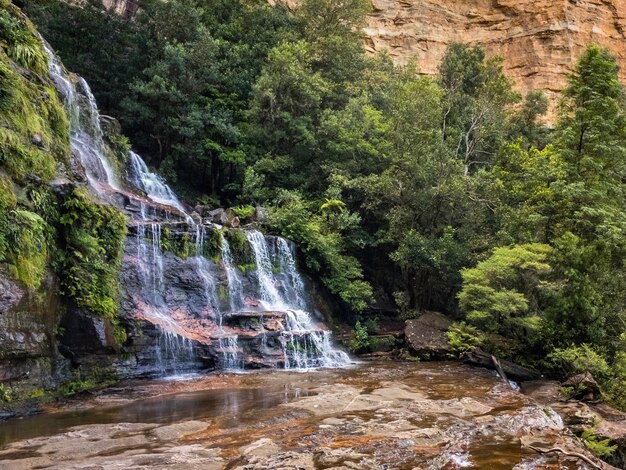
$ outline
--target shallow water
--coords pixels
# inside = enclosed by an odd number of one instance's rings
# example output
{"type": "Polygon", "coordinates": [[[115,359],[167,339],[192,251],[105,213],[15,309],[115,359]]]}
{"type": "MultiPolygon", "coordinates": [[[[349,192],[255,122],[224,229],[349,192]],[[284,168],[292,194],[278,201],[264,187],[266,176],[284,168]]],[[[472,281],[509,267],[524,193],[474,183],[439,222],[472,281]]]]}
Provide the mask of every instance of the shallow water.
{"type": "Polygon", "coordinates": [[[585,468],[556,455],[542,457],[521,445],[519,438],[530,433],[537,442],[550,446],[565,443],[559,423],[548,418],[544,410],[502,382],[493,373],[452,363],[367,363],[351,369],[323,370],[308,373],[267,371],[239,375],[191,377],[181,380],[138,381],[121,384],[89,399],[75,401],[63,410],[0,424],[0,468],[77,468],[87,463],[106,467],[145,468],[146,459],[159,457],[160,466],[176,468],[183,461],[208,469],[298,467],[303,468],[426,469],[482,468],[486,469],[585,468]]]}

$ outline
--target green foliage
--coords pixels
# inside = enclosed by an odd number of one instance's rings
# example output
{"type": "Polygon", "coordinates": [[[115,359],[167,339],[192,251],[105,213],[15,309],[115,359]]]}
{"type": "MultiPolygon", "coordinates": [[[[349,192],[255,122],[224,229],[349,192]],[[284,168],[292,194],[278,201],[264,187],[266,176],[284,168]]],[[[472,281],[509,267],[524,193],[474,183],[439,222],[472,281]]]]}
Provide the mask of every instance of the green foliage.
{"type": "Polygon", "coordinates": [[[22,13],[12,4],[8,4],[0,9],[0,45],[4,48],[11,59],[18,63],[23,67],[31,70],[39,74],[43,74],[47,69],[47,57],[43,48],[40,40],[37,36],[34,28],[22,13]]]}
{"type": "Polygon", "coordinates": [[[600,439],[596,434],[596,429],[588,429],[583,431],[581,437],[585,443],[586,447],[596,456],[600,458],[604,458],[612,456],[619,447],[616,445],[611,445],[611,439],[600,439]]]}
{"type": "Polygon", "coordinates": [[[457,322],[452,324],[446,334],[447,334],[448,342],[457,355],[467,351],[471,351],[481,346],[485,341],[485,336],[475,327],[464,322],[457,322]]]}
{"type": "Polygon", "coordinates": [[[602,380],[609,376],[610,369],[605,358],[591,346],[587,344],[578,345],[563,349],[556,349],[547,356],[552,368],[556,370],[557,374],[562,377],[567,377],[576,374],[587,372],[591,373],[595,378],[602,380]]]}
{"type": "Polygon", "coordinates": [[[251,269],[256,269],[256,267],[250,268],[254,263],[254,258],[247,238],[244,231],[238,230],[229,230],[225,232],[225,236],[228,242],[233,258],[234,264],[238,266],[241,271],[245,272],[251,269]]]}
{"type": "Polygon", "coordinates": [[[350,349],[354,352],[362,352],[370,347],[369,335],[367,330],[361,323],[358,319],[354,328],[353,337],[350,341],[349,345],[350,349]]]}
{"type": "Polygon", "coordinates": [[[125,217],[115,208],[95,203],[84,189],[76,188],[62,203],[60,209],[60,228],[63,239],[63,257],[61,261],[62,285],[64,293],[78,304],[101,316],[110,320],[115,324],[117,318],[119,285],[118,275],[123,253],[123,245],[127,229],[125,217]]]}
{"type": "Polygon", "coordinates": [[[10,227],[7,234],[7,240],[11,248],[7,258],[9,270],[14,277],[25,284],[30,289],[37,289],[44,277],[48,256],[48,241],[50,228],[40,216],[30,211],[16,209],[9,214],[10,227]]]}
{"type": "Polygon", "coordinates": [[[0,403],[5,403],[7,404],[12,402],[18,398],[18,391],[16,388],[9,386],[5,384],[0,384],[0,403]]]}
{"type": "Polygon", "coordinates": [[[540,329],[543,304],[544,299],[553,287],[545,280],[551,269],[547,261],[551,249],[548,245],[534,244],[496,248],[488,259],[478,264],[475,268],[462,270],[463,287],[458,296],[460,309],[465,312],[468,322],[486,331],[495,332],[514,337],[525,338],[529,341],[535,339],[540,329]]]}
{"type": "Polygon", "coordinates": [[[238,206],[231,209],[238,218],[243,221],[247,221],[251,220],[255,213],[255,207],[251,205],[241,205],[243,206],[238,206]]]}

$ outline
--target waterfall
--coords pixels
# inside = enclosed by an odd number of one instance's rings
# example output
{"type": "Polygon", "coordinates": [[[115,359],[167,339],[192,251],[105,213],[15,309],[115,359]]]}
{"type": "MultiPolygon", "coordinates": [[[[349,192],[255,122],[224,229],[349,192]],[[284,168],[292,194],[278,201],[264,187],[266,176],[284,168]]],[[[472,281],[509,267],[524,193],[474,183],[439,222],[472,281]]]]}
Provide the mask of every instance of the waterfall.
{"type": "Polygon", "coordinates": [[[195,226],[196,231],[195,254],[194,261],[197,273],[202,283],[206,300],[205,302],[207,310],[212,311],[219,327],[220,333],[223,333],[222,316],[219,305],[219,301],[216,290],[216,285],[209,262],[203,255],[205,234],[205,227],[200,225],[195,226]]]}
{"type": "Polygon", "coordinates": [[[99,115],[95,99],[87,82],[83,78],[78,78],[78,86],[64,74],[61,64],[45,42],[44,47],[49,59],[49,71],[57,89],[62,96],[65,108],[70,120],[70,141],[73,152],[80,160],[85,170],[90,185],[100,193],[102,184],[107,185],[115,189],[119,189],[119,183],[112,166],[108,159],[102,130],[99,120],[99,115]]]}
{"type": "Polygon", "coordinates": [[[223,337],[219,338],[219,348],[222,353],[222,360],[224,369],[234,371],[243,370],[243,361],[240,356],[238,342],[238,335],[223,337]]]}
{"type": "Polygon", "coordinates": [[[315,324],[307,310],[307,303],[304,297],[304,283],[297,269],[292,250],[287,240],[277,236],[275,248],[270,247],[266,238],[259,231],[253,230],[246,233],[254,254],[257,268],[259,295],[266,310],[285,311],[285,327],[281,335],[285,368],[308,369],[318,367],[340,367],[350,363],[350,358],[346,353],[332,346],[330,332],[323,330],[315,324]]]}
{"type": "Polygon", "coordinates": [[[131,169],[131,175],[132,183],[139,189],[144,191],[150,199],[158,203],[174,207],[184,214],[186,214],[185,210],[179,200],[162,177],[152,172],[150,172],[144,160],[137,154],[133,151],[129,152],[131,169]]]}
{"type": "Polygon", "coordinates": [[[243,294],[243,283],[238,271],[233,264],[232,256],[228,242],[220,230],[221,252],[223,265],[226,272],[228,283],[228,293],[231,313],[242,310],[244,305],[243,294]]]}
{"type": "Polygon", "coordinates": [[[289,308],[279,293],[276,286],[277,282],[272,273],[273,268],[266,239],[261,233],[255,230],[251,230],[245,234],[254,253],[259,287],[259,295],[265,309],[281,311],[289,308]]]}
{"type": "Polygon", "coordinates": [[[206,226],[193,220],[177,196],[162,177],[151,171],[139,154],[129,151],[128,160],[127,180],[121,185],[108,157],[111,153],[105,141],[96,102],[88,84],[80,77],[67,74],[47,44],[50,74],[63,101],[70,120],[70,136],[72,149],[84,168],[89,185],[99,194],[113,190],[122,194],[107,199],[129,213],[131,230],[126,247],[126,278],[121,281],[129,317],[157,326],[157,334],[148,334],[158,372],[173,371],[177,373],[209,357],[227,370],[240,370],[249,365],[307,369],[318,367],[338,367],[350,363],[349,356],[333,347],[330,333],[313,321],[303,279],[297,268],[293,243],[279,237],[267,238],[257,230],[243,229],[257,268],[246,273],[237,268],[231,248],[220,227],[212,227],[220,243],[219,251],[220,263],[205,258],[206,226]],[[184,222],[177,217],[176,210],[184,216],[184,222]]]}

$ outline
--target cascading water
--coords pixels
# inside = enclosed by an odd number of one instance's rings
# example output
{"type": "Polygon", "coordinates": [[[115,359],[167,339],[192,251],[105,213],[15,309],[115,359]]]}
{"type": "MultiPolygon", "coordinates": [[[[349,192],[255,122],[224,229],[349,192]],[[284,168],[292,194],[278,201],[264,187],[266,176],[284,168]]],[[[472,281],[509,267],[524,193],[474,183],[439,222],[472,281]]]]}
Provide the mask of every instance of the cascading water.
{"type": "Polygon", "coordinates": [[[139,155],[132,151],[128,153],[130,157],[131,177],[132,183],[139,189],[145,191],[148,197],[152,200],[158,203],[174,207],[184,214],[186,214],[185,210],[179,200],[161,176],[149,171],[147,165],[139,155]]]}
{"type": "Polygon", "coordinates": [[[76,84],[63,73],[63,68],[54,54],[44,42],[44,47],[49,59],[49,69],[51,77],[63,99],[67,114],[70,118],[70,141],[73,152],[79,157],[91,186],[100,192],[102,183],[115,189],[119,189],[119,183],[114,171],[106,155],[106,146],[104,142],[103,133],[99,120],[99,115],[95,99],[86,81],[79,77],[76,84]]]}
{"type": "Polygon", "coordinates": [[[297,269],[291,248],[285,239],[277,237],[275,247],[270,247],[266,238],[259,232],[254,230],[246,233],[255,256],[260,297],[266,310],[281,310],[286,312],[286,323],[282,335],[282,339],[285,368],[308,369],[318,367],[341,367],[350,363],[350,357],[343,351],[333,348],[330,339],[330,332],[323,330],[313,322],[310,314],[306,311],[308,306],[304,294],[304,283],[297,269]]]}
{"type": "Polygon", "coordinates": [[[205,246],[207,226],[195,222],[163,178],[150,171],[140,156],[133,152],[128,155],[128,179],[123,188],[136,187],[142,194],[122,189],[109,159],[95,100],[88,85],[83,79],[66,75],[58,59],[46,46],[50,61],[50,74],[63,98],[71,123],[71,145],[85,170],[90,185],[101,197],[111,192],[123,195],[102,199],[130,205],[119,207],[129,214],[132,237],[127,240],[126,253],[129,279],[138,279],[127,283],[122,279],[122,287],[131,301],[131,316],[159,327],[153,350],[158,372],[181,372],[191,364],[196,368],[198,363],[197,347],[204,347],[205,355],[216,355],[220,366],[228,370],[240,370],[247,366],[283,365],[287,368],[339,367],[350,363],[349,357],[332,346],[329,332],[313,321],[305,293],[305,285],[296,265],[293,244],[279,237],[267,238],[257,230],[244,230],[256,269],[244,272],[237,267],[234,255],[221,227],[211,225],[212,237],[219,236],[219,248],[205,246]],[[162,251],[171,251],[172,243],[185,247],[179,257],[162,251]],[[205,248],[213,249],[211,261],[205,255],[205,248]]]}

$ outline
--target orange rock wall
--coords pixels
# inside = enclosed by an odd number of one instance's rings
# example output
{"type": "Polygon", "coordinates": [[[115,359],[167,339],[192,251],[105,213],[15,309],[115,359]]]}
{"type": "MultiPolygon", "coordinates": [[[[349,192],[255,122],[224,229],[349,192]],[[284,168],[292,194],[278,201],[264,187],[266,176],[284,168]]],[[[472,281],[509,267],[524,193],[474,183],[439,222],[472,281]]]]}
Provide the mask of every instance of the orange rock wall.
{"type": "Polygon", "coordinates": [[[483,46],[489,53],[503,56],[507,75],[515,80],[517,88],[521,91],[540,89],[553,95],[564,87],[567,75],[581,52],[589,43],[596,43],[609,47],[623,66],[621,77],[626,83],[626,0],[372,0],[373,10],[367,29],[367,49],[371,52],[387,50],[397,63],[405,63],[411,57],[417,57],[419,70],[426,75],[434,75],[447,45],[456,41],[483,46]]]}

